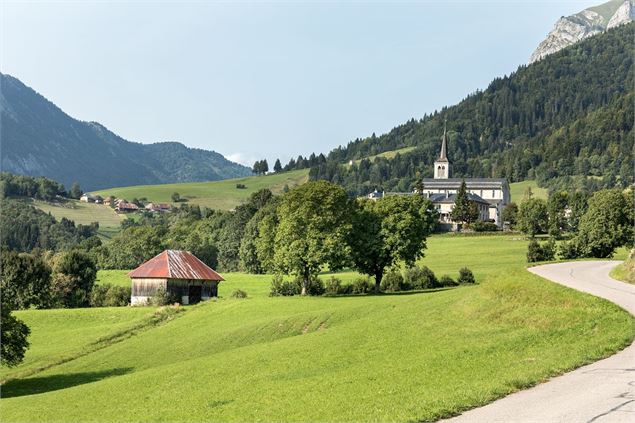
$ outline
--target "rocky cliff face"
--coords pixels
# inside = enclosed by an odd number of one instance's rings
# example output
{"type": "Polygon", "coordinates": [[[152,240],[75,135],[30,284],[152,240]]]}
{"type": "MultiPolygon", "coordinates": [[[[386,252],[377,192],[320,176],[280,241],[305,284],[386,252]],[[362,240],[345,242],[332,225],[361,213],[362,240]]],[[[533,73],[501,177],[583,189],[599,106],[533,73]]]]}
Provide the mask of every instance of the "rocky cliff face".
{"type": "Polygon", "coordinates": [[[530,64],[577,42],[588,37],[592,36],[612,28],[635,20],[635,0],[612,0],[608,2],[598,6],[586,9],[574,15],[566,17],[561,17],[556,23],[552,31],[548,34],[546,39],[541,42],[529,59],[530,64]]]}

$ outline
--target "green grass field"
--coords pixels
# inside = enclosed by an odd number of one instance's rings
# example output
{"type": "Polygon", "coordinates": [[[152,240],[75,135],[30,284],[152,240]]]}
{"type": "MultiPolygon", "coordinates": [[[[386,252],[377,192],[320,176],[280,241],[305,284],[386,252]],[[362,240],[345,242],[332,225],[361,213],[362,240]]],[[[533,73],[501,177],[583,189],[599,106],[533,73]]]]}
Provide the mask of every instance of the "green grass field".
{"type": "MultiPolygon", "coordinates": [[[[395,157],[398,153],[403,155],[404,154],[413,151],[417,147],[411,146],[413,147],[405,147],[400,149],[388,151],[374,155],[366,157],[366,159],[370,160],[372,162],[375,158],[380,157],[391,159],[395,157]]],[[[359,159],[354,161],[357,165],[363,159],[359,159]]]]}
{"type": "Polygon", "coordinates": [[[82,224],[87,225],[93,222],[98,222],[100,227],[98,233],[104,238],[110,238],[119,231],[121,222],[127,216],[117,214],[114,210],[106,206],[93,203],[86,203],[75,200],[68,200],[62,203],[56,202],[49,202],[37,200],[28,200],[31,204],[47,213],[49,212],[58,220],[64,217],[73,221],[77,224],[82,224]]]}
{"type": "MultiPolygon", "coordinates": [[[[438,273],[455,275],[462,265],[472,267],[480,284],[441,291],[374,296],[268,298],[270,277],[230,273],[220,287],[220,300],[187,307],[184,312],[159,324],[149,324],[154,308],[29,311],[15,312],[33,328],[32,346],[23,365],[3,372],[3,378],[16,378],[2,386],[2,415],[4,421],[423,421],[455,414],[605,356],[627,345],[631,341],[633,320],[626,312],[607,302],[540,279],[525,270],[526,241],[508,236],[465,237],[444,235],[430,238],[428,254],[422,261],[438,273]],[[238,287],[249,292],[249,299],[229,299],[230,292],[238,287]],[[33,373],[38,366],[47,369],[33,373]]],[[[100,280],[124,283],[120,273],[101,273],[100,280]]],[[[352,271],[340,274],[345,281],[356,276],[352,271]]]]}
{"type": "Polygon", "coordinates": [[[308,181],[308,169],[261,176],[255,176],[218,181],[155,185],[114,188],[97,191],[92,194],[98,194],[105,198],[110,195],[120,198],[124,198],[130,201],[134,198],[146,198],[151,202],[172,203],[171,196],[174,192],[178,192],[182,198],[187,199],[189,204],[195,204],[213,209],[230,210],[248,199],[251,194],[263,188],[269,188],[275,193],[281,193],[285,185],[291,188],[308,181]],[[243,184],[247,187],[243,189],[235,188],[237,184],[243,184]]]}
{"type": "Polygon", "coordinates": [[[510,183],[510,187],[511,201],[518,204],[522,201],[525,192],[528,187],[530,187],[534,195],[534,198],[537,198],[546,200],[548,197],[548,193],[546,189],[538,187],[536,181],[532,180],[527,180],[522,182],[510,183]]]}

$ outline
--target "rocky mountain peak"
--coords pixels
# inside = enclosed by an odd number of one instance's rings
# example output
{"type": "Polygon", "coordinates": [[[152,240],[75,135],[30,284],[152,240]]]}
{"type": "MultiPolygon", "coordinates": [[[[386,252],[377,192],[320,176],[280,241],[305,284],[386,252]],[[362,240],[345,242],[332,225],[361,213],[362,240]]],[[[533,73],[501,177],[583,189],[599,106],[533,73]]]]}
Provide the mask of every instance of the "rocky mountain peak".
{"type": "Polygon", "coordinates": [[[612,0],[601,5],[589,8],[570,16],[560,18],[556,23],[545,39],[539,45],[529,59],[529,64],[539,60],[550,54],[554,53],[579,41],[612,28],[635,20],[635,0],[612,0]]]}

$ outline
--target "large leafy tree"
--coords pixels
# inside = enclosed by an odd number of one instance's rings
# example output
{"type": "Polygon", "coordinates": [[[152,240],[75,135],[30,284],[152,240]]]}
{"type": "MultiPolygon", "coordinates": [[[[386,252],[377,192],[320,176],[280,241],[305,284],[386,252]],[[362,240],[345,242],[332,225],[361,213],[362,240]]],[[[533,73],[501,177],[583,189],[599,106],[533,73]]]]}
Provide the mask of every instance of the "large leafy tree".
{"type": "Polygon", "coordinates": [[[353,215],[353,228],[349,241],[353,264],[357,270],[375,278],[375,292],[379,292],[380,285],[386,268],[393,266],[399,261],[403,261],[410,266],[419,258],[423,256],[423,252],[426,247],[426,238],[433,230],[438,218],[437,213],[430,201],[419,195],[406,197],[399,196],[387,197],[378,201],[366,200],[359,200],[353,215]]]}
{"type": "Polygon", "coordinates": [[[537,234],[544,233],[546,232],[548,225],[548,214],[546,202],[544,200],[535,198],[528,198],[521,203],[518,213],[518,228],[523,232],[533,237],[537,234]]]}
{"type": "Polygon", "coordinates": [[[568,203],[569,197],[567,192],[563,191],[559,191],[557,192],[553,192],[549,197],[547,205],[548,211],[549,228],[548,230],[550,235],[556,237],[560,236],[562,232],[567,230],[567,224],[566,211],[568,207],[568,203]]]}
{"type": "Polygon", "coordinates": [[[51,270],[41,257],[35,255],[24,253],[19,253],[8,250],[3,250],[1,255],[0,264],[1,268],[0,291],[2,298],[2,304],[6,305],[12,309],[23,309],[31,307],[44,308],[51,306],[51,270]]]}
{"type": "Polygon", "coordinates": [[[74,250],[72,251],[58,254],[54,259],[54,273],[52,285],[52,289],[58,305],[66,307],[84,307],[89,305],[90,294],[92,290],[96,277],[97,269],[95,264],[89,255],[80,251],[74,250]]]}
{"type": "Polygon", "coordinates": [[[624,193],[616,189],[596,192],[589,200],[589,206],[587,211],[580,220],[579,231],[574,242],[583,256],[603,258],[612,256],[617,247],[633,242],[634,213],[633,208],[633,190],[624,193]]]}
{"type": "Polygon", "coordinates": [[[18,365],[23,359],[26,351],[29,346],[28,337],[30,330],[26,324],[12,315],[10,305],[3,301],[0,305],[0,364],[10,367],[18,365]]]}
{"type": "Polygon", "coordinates": [[[276,233],[274,261],[277,269],[297,275],[303,281],[302,295],[306,295],[310,280],[317,275],[322,267],[327,265],[333,270],[342,268],[347,262],[348,256],[347,239],[350,235],[351,228],[350,217],[351,202],[342,187],[323,181],[318,181],[305,184],[288,192],[283,198],[278,210],[279,222],[276,233]]]}
{"type": "Polygon", "coordinates": [[[463,180],[457,193],[454,206],[451,212],[452,220],[459,223],[469,224],[477,220],[479,215],[477,207],[473,201],[469,199],[466,186],[465,180],[463,180]]]}

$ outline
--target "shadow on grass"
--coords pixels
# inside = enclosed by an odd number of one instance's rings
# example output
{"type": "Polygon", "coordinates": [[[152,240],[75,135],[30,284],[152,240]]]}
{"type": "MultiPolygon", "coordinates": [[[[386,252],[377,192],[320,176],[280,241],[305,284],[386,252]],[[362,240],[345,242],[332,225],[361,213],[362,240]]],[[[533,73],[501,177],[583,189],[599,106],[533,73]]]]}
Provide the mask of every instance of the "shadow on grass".
{"type": "MultiPolygon", "coordinates": [[[[325,298],[360,298],[375,297],[398,296],[406,296],[411,295],[426,294],[449,290],[459,288],[459,286],[453,286],[451,287],[444,287],[421,290],[412,290],[404,291],[386,292],[386,291],[378,293],[373,292],[365,294],[346,294],[328,295],[324,295],[325,298]]],[[[466,286],[474,286],[472,285],[463,285],[466,286]]]]}
{"type": "Polygon", "coordinates": [[[132,371],[132,368],[116,368],[103,371],[74,373],[66,374],[58,374],[47,376],[18,379],[9,381],[1,386],[1,394],[2,398],[7,398],[31,395],[69,388],[75,386],[99,381],[110,377],[123,375],[132,371]]]}

